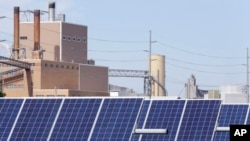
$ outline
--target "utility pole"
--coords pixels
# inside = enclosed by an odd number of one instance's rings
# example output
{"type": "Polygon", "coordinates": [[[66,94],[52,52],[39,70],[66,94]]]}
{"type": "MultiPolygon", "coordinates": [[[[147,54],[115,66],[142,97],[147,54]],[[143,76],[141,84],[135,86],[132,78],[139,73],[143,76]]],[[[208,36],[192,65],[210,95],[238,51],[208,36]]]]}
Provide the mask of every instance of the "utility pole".
{"type": "Polygon", "coordinates": [[[246,69],[247,75],[247,103],[249,103],[249,61],[248,48],[247,49],[247,67],[246,65],[247,71],[246,69]]]}
{"type": "Polygon", "coordinates": [[[152,93],[152,80],[151,76],[152,78],[151,71],[151,48],[152,44],[151,33],[151,29],[149,32],[149,71],[148,69],[149,77],[149,88],[148,92],[151,99],[152,93]]]}
{"type": "Polygon", "coordinates": [[[151,29],[149,32],[149,74],[151,77],[151,48],[152,44],[151,35],[151,29]]]}

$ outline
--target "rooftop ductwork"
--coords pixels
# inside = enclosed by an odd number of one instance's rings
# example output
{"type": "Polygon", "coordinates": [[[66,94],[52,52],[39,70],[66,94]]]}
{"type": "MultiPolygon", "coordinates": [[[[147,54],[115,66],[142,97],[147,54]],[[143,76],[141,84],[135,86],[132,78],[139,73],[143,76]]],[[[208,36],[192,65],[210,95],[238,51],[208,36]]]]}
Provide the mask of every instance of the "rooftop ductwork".
{"type": "Polygon", "coordinates": [[[49,2],[48,7],[48,13],[49,11],[48,16],[48,20],[51,21],[55,21],[55,2],[49,2]]]}

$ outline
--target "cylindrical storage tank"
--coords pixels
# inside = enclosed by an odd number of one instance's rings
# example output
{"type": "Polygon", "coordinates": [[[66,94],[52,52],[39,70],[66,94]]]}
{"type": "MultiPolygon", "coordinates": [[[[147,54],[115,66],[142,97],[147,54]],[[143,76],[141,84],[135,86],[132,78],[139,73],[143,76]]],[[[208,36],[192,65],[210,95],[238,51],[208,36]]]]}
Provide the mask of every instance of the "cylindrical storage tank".
{"type": "MultiPolygon", "coordinates": [[[[165,89],[165,57],[164,55],[154,54],[156,55],[151,55],[151,74],[157,82],[158,81],[165,89]]],[[[160,85],[156,83],[152,83],[151,89],[152,93],[152,96],[165,96],[165,94],[164,90],[160,85]]]]}

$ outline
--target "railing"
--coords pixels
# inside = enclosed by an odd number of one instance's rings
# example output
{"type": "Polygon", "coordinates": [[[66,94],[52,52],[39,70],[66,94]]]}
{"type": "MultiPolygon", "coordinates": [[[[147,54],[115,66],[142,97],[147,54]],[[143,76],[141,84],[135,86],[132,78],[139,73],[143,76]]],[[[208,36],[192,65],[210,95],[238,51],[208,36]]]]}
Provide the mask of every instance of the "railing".
{"type": "Polygon", "coordinates": [[[25,69],[30,69],[31,64],[26,62],[13,59],[1,56],[0,57],[0,63],[1,63],[9,65],[14,66],[25,69]]]}

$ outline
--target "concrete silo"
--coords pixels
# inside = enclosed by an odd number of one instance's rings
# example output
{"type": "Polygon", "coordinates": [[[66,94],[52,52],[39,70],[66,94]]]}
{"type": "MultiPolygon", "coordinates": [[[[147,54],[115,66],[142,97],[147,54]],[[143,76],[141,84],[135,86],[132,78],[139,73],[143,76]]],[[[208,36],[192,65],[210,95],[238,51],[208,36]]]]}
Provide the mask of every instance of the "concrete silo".
{"type": "Polygon", "coordinates": [[[152,92],[152,96],[166,96],[164,89],[161,87],[159,86],[162,85],[165,89],[165,57],[164,55],[154,54],[156,55],[151,55],[151,75],[152,75],[154,80],[151,87],[152,92]],[[158,83],[154,82],[157,81],[158,83]],[[160,84],[160,85],[158,84],[159,82],[160,84]]]}

